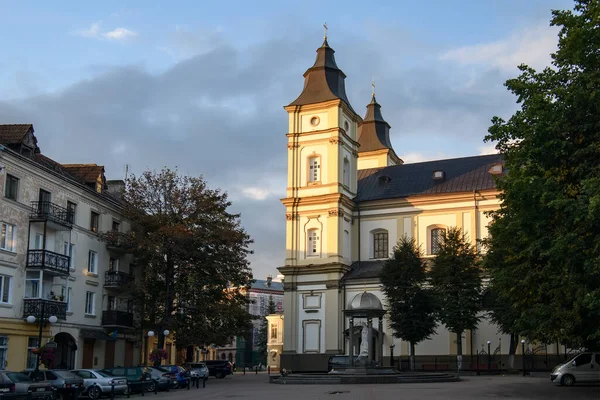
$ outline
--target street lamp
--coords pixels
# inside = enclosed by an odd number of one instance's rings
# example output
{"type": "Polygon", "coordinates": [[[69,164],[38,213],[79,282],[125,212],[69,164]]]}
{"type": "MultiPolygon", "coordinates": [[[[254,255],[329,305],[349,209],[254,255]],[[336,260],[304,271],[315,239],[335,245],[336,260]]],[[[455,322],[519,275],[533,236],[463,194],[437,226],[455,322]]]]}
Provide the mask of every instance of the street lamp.
{"type": "Polygon", "coordinates": [[[526,376],[526,372],[525,367],[526,367],[525,360],[525,339],[521,340],[522,350],[522,354],[523,372],[523,376],[526,376]]]}
{"type": "Polygon", "coordinates": [[[491,373],[491,341],[488,340],[487,342],[488,352],[488,373],[491,373]]]}
{"type": "MultiPolygon", "coordinates": [[[[46,318],[45,313],[45,302],[42,302],[39,321],[38,349],[36,364],[36,368],[35,369],[32,377],[34,380],[37,379],[39,372],[39,366],[41,358],[41,354],[39,350],[42,346],[42,336],[43,328],[46,324],[45,323],[46,318]]],[[[36,321],[36,317],[30,314],[26,319],[29,324],[34,324],[36,321]]],[[[59,319],[53,315],[47,318],[47,321],[52,324],[56,323],[59,319]]]]}
{"type": "Polygon", "coordinates": [[[394,356],[393,351],[395,346],[392,342],[392,344],[390,344],[390,366],[393,367],[394,367],[394,356]]]}

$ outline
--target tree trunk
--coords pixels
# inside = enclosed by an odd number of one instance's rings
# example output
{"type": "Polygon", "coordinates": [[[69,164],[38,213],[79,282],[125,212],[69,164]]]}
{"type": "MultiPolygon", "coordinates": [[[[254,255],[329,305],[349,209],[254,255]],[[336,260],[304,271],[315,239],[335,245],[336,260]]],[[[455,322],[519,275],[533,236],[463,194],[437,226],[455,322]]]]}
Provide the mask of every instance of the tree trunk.
{"type": "Polygon", "coordinates": [[[511,333],[510,335],[509,356],[508,363],[509,365],[509,369],[514,369],[514,362],[515,358],[516,350],[518,346],[518,340],[519,336],[515,333],[511,333]]]}
{"type": "Polygon", "coordinates": [[[414,342],[410,342],[410,356],[409,367],[411,371],[414,371],[415,369],[415,344],[414,342]]]}
{"type": "Polygon", "coordinates": [[[462,331],[458,331],[460,332],[456,332],[457,338],[457,371],[461,372],[462,366],[462,331]]]}

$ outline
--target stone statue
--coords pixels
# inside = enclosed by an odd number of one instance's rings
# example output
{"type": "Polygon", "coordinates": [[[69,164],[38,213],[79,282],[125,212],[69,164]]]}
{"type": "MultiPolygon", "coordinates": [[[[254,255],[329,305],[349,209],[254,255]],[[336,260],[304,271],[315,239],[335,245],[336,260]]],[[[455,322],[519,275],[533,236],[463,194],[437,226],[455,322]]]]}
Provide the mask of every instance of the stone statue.
{"type": "Polygon", "coordinates": [[[359,358],[368,358],[369,352],[368,330],[367,324],[364,322],[362,323],[361,338],[361,342],[359,354],[359,358]]]}

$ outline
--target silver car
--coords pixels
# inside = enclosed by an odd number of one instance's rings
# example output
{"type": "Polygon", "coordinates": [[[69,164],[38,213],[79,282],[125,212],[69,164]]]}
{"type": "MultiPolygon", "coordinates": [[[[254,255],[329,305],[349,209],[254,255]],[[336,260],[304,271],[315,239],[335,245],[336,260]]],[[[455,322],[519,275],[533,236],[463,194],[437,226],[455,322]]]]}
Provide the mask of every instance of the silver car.
{"type": "Polygon", "coordinates": [[[5,387],[8,383],[8,393],[15,394],[22,394],[24,395],[31,391],[31,395],[33,399],[55,399],[55,391],[51,384],[46,382],[35,382],[27,375],[20,372],[4,371],[0,371],[0,379],[5,387]]]}
{"type": "Polygon", "coordinates": [[[189,362],[184,364],[184,368],[186,368],[189,372],[190,370],[190,376],[193,378],[197,378],[206,380],[209,376],[209,372],[208,368],[205,363],[197,362],[199,363],[189,363],[189,362]]]}
{"type": "Polygon", "coordinates": [[[554,368],[551,374],[551,381],[556,384],[567,386],[570,386],[576,383],[596,383],[600,382],[600,353],[587,352],[583,352],[572,357],[564,363],[559,365],[554,368]]]}
{"type": "Polygon", "coordinates": [[[71,372],[82,378],[84,382],[84,389],[81,393],[87,395],[90,399],[95,400],[99,398],[104,394],[109,395],[114,386],[114,394],[126,394],[128,387],[126,377],[118,377],[107,374],[99,370],[87,369],[82,369],[80,370],[72,370],[71,372]]]}

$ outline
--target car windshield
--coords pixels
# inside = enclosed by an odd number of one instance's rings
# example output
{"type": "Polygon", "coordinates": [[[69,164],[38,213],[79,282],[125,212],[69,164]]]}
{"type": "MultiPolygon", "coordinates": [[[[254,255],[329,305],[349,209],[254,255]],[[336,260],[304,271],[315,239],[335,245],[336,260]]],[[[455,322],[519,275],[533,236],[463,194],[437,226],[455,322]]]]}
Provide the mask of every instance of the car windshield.
{"type": "Polygon", "coordinates": [[[104,371],[96,371],[94,372],[103,377],[111,377],[114,375],[109,374],[104,371]]]}
{"type": "Polygon", "coordinates": [[[110,377],[114,376],[110,371],[102,370],[100,371],[96,371],[100,374],[104,374],[107,376],[105,377],[110,377]]]}
{"type": "Polygon", "coordinates": [[[162,372],[170,372],[170,371],[162,367],[151,367],[154,368],[154,369],[159,371],[162,372]]]}
{"type": "Polygon", "coordinates": [[[10,380],[16,383],[19,382],[30,382],[32,381],[30,377],[22,373],[12,372],[10,372],[6,374],[10,380]]]}
{"type": "Polygon", "coordinates": [[[71,379],[77,378],[77,376],[72,373],[68,371],[55,371],[57,370],[53,371],[58,375],[64,378],[71,379]]]}

